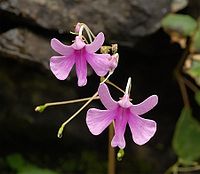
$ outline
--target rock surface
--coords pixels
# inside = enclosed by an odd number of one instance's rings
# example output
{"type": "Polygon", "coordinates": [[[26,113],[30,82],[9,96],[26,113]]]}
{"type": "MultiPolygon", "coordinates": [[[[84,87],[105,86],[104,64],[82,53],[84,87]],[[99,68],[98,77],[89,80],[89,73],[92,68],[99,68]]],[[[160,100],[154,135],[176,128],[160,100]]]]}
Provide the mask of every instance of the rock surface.
{"type": "Polygon", "coordinates": [[[50,30],[56,30],[62,33],[62,32],[69,31],[73,29],[75,24],[80,21],[88,24],[95,33],[102,31],[106,34],[110,41],[116,41],[121,44],[131,46],[138,37],[146,35],[156,31],[160,26],[160,21],[163,16],[169,11],[171,2],[173,0],[161,0],[163,1],[151,0],[150,4],[148,0],[105,0],[99,1],[95,0],[88,0],[84,1],[78,0],[73,1],[69,0],[2,0],[0,3],[0,8],[1,12],[6,12],[7,14],[12,16],[13,22],[19,20],[23,20],[32,25],[37,25],[50,30]]]}
{"type": "Polygon", "coordinates": [[[44,67],[49,68],[49,58],[53,55],[53,51],[50,47],[50,40],[46,39],[41,36],[34,33],[26,29],[23,29],[17,28],[8,31],[0,35],[0,54],[6,57],[18,59],[21,58],[21,59],[25,59],[42,64],[44,67]]]}

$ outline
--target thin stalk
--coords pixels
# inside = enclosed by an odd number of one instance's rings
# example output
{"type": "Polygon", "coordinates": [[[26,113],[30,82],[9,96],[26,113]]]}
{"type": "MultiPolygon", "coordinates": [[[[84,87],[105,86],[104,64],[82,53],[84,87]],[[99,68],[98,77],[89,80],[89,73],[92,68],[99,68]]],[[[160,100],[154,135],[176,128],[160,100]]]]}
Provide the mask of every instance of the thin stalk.
{"type": "Polygon", "coordinates": [[[96,92],[82,107],[76,112],[68,119],[62,124],[58,132],[58,135],[57,135],[60,139],[62,137],[62,133],[66,124],[67,124],[81,112],[93,99],[97,97],[98,93],[99,92],[96,92]]]}
{"type": "MultiPolygon", "coordinates": [[[[61,138],[62,137],[62,133],[64,129],[65,126],[74,118],[85,108],[88,104],[94,100],[94,97],[95,99],[98,95],[98,92],[96,92],[82,107],[77,111],[68,119],[63,123],[59,129],[58,134],[57,133],[58,138],[61,138]]],[[[105,83],[112,74],[112,73],[111,71],[108,75],[100,84],[105,83]]]]}
{"type": "Polygon", "coordinates": [[[196,171],[200,170],[200,166],[198,164],[198,166],[184,167],[179,167],[178,170],[180,172],[189,172],[196,171]]]}
{"type": "Polygon", "coordinates": [[[108,80],[107,79],[106,83],[112,86],[120,91],[124,94],[125,94],[125,91],[123,90],[119,87],[110,81],[108,80]]]}
{"type": "MultiPolygon", "coordinates": [[[[51,106],[64,105],[68,104],[81,102],[89,100],[91,97],[87,97],[89,98],[85,98],[79,99],[71,100],[59,102],[55,102],[47,103],[43,105],[40,105],[43,107],[47,108],[47,107],[51,106]]],[[[99,99],[99,96],[98,96],[93,99],[94,100],[99,99]]],[[[39,106],[37,106],[35,110],[37,111],[39,109],[36,109],[41,106],[39,106]]]]}
{"type": "Polygon", "coordinates": [[[176,73],[175,73],[178,84],[180,89],[183,101],[185,107],[190,107],[189,99],[187,91],[183,78],[181,74],[177,71],[176,73]]]}
{"type": "Polygon", "coordinates": [[[109,131],[108,144],[108,174],[115,174],[115,152],[114,148],[111,147],[110,143],[113,137],[114,133],[114,128],[112,123],[109,127],[109,131]]]}
{"type": "Polygon", "coordinates": [[[185,78],[183,79],[185,84],[194,92],[195,92],[195,93],[199,91],[198,87],[195,86],[192,82],[185,78]]]}

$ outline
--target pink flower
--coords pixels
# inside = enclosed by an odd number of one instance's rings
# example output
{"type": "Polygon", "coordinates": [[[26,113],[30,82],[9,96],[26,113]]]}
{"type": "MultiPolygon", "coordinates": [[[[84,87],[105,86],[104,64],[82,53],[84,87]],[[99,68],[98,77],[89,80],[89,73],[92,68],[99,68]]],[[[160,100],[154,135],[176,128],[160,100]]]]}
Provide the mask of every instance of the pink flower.
{"type": "Polygon", "coordinates": [[[132,135],[133,140],[136,144],[141,145],[145,144],[147,142],[152,138],[156,131],[156,122],[152,120],[146,119],[139,116],[144,114],[150,110],[156,105],[158,101],[158,97],[156,95],[152,95],[141,103],[134,106],[130,101],[129,94],[126,93],[121,99],[117,102],[113,100],[106,85],[105,84],[101,84],[98,90],[98,92],[101,101],[107,110],[101,110],[93,108],[89,109],[87,113],[86,122],[88,127],[92,134],[98,135],[104,131],[106,127],[107,127],[114,121],[115,134],[111,142],[111,146],[114,147],[118,146],[119,148],[123,149],[126,145],[124,137],[126,126],[128,124],[130,128],[132,135]]]}
{"type": "Polygon", "coordinates": [[[109,61],[110,55],[111,54],[96,54],[95,52],[102,46],[105,39],[104,35],[101,31],[96,37],[92,43],[88,44],[87,44],[83,41],[81,36],[76,36],[74,43],[70,46],[62,44],[60,41],[54,38],[51,41],[51,46],[54,50],[60,54],[62,55],[60,56],[55,56],[51,57],[50,62],[50,68],[54,75],[60,80],[65,80],[68,76],[74,64],[76,65],[76,71],[78,78],[78,86],[82,86],[86,85],[87,81],[87,61],[98,76],[105,76],[110,70],[110,66],[111,61],[109,61]]]}

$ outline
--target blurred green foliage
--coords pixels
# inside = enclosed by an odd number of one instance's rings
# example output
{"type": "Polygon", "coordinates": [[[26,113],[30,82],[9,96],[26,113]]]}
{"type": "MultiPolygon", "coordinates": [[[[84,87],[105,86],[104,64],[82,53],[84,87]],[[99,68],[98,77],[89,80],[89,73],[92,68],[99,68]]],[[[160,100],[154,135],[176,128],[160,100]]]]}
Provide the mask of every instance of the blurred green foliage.
{"type": "Polygon", "coordinates": [[[179,33],[180,34],[184,36],[191,36],[194,32],[197,26],[197,24],[196,20],[192,18],[192,17],[188,15],[178,14],[170,14],[163,18],[161,23],[164,30],[169,31],[174,31],[179,33]]]}
{"type": "Polygon", "coordinates": [[[26,161],[25,160],[20,154],[14,154],[7,156],[6,161],[10,168],[15,171],[18,173],[16,174],[60,174],[56,172],[48,169],[44,169],[34,165],[26,161]]]}
{"type": "Polygon", "coordinates": [[[192,114],[191,109],[187,108],[184,108],[182,111],[179,119],[176,126],[176,130],[173,139],[173,147],[176,153],[179,157],[180,159],[186,163],[190,163],[200,158],[200,126],[199,122],[195,119],[193,118],[192,114]]]}

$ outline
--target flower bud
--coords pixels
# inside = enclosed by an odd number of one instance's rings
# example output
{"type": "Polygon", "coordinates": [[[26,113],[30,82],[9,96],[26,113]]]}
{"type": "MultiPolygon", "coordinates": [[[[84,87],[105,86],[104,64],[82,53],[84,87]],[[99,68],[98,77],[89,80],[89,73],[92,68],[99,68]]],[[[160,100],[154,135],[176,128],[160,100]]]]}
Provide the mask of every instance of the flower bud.
{"type": "Polygon", "coordinates": [[[75,27],[75,33],[79,33],[81,27],[81,23],[78,22],[75,27]]]}

